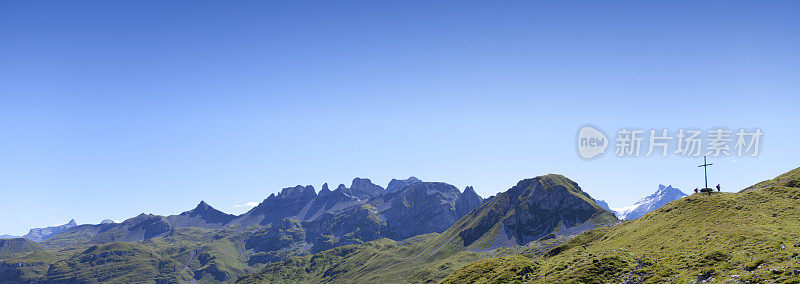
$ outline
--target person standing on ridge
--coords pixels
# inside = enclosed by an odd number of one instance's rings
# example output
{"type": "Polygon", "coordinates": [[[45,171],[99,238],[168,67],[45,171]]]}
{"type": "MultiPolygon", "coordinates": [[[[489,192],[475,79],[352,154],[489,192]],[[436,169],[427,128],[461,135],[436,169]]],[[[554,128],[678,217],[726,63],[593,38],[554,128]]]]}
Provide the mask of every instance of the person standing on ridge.
{"type": "Polygon", "coordinates": [[[719,183],[716,187],[717,191],[720,192],[721,188],[719,183]]]}

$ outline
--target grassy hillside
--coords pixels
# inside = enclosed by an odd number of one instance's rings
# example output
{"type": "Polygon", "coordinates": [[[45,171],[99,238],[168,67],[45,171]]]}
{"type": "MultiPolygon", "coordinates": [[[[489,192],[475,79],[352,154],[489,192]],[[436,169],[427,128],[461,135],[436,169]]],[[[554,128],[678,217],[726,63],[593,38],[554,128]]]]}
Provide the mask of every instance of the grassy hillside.
{"type": "MultiPolygon", "coordinates": [[[[696,194],[673,202],[638,219],[621,224],[609,229],[589,231],[554,249],[544,256],[534,258],[525,277],[532,282],[553,283],[562,282],[607,283],[628,281],[654,283],[670,282],[685,283],[702,280],[798,283],[800,268],[797,257],[800,252],[800,207],[799,168],[780,176],[774,180],[750,188],[740,193],[716,193],[709,195],[696,194]]],[[[482,266],[492,266],[491,262],[472,264],[449,276],[447,281],[459,282],[475,278],[480,271],[488,271],[488,275],[479,276],[490,280],[494,274],[502,274],[482,266]]]]}
{"type": "Polygon", "coordinates": [[[174,260],[163,258],[151,250],[137,243],[124,243],[120,242],[94,246],[65,260],[55,263],[47,273],[47,281],[58,283],[68,282],[73,283],[102,282],[134,283],[153,282],[170,283],[191,281],[192,277],[184,266],[174,260]]]}
{"type": "Polygon", "coordinates": [[[800,187],[800,172],[799,168],[783,174],[773,179],[764,181],[744,189],[740,192],[743,192],[759,188],[762,188],[770,186],[798,187],[800,187]]]}
{"type": "Polygon", "coordinates": [[[43,251],[44,249],[42,246],[30,240],[23,238],[15,238],[13,239],[0,239],[0,259],[11,256],[16,255],[23,253],[28,253],[36,251],[43,251]]]}
{"type": "Polygon", "coordinates": [[[318,283],[322,282],[357,283],[435,283],[462,267],[479,260],[505,256],[532,257],[542,254],[557,245],[567,240],[567,238],[556,238],[517,247],[501,248],[496,250],[479,252],[471,251],[461,251],[445,257],[435,256],[426,253],[426,249],[433,244],[432,240],[437,239],[438,233],[413,237],[400,242],[387,239],[382,239],[358,245],[343,246],[311,255],[292,258],[288,260],[267,265],[261,272],[241,277],[236,283],[318,283]]]}

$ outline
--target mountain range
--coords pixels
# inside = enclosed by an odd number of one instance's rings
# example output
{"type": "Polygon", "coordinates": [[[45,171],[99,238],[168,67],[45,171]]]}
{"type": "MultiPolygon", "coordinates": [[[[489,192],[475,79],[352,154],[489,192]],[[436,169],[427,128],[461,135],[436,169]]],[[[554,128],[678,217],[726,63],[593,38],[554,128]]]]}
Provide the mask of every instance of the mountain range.
{"type": "Polygon", "coordinates": [[[215,283],[404,282],[425,283],[442,281],[446,283],[485,282],[588,283],[701,282],[716,279],[757,282],[786,282],[800,275],[797,259],[800,248],[799,228],[800,168],[738,192],[680,197],[683,193],[670,186],[660,186],[656,193],[637,202],[636,209],[626,211],[624,222],[570,179],[555,173],[522,180],[507,190],[484,200],[469,186],[462,191],[449,184],[416,179],[394,180],[385,189],[364,178],[355,178],[349,187],[342,185],[331,191],[325,183],[318,194],[312,186],[288,187],[270,196],[246,213],[237,216],[221,212],[203,201],[191,210],[172,216],[142,214],[122,222],[76,225],[37,243],[23,237],[0,241],[0,283],[73,283],[98,282],[215,283]]]}
{"type": "MultiPolygon", "coordinates": [[[[426,182],[413,177],[403,180],[393,180],[390,184],[391,192],[365,178],[355,178],[349,187],[341,184],[332,192],[325,183],[318,194],[312,185],[283,188],[279,193],[270,195],[262,202],[242,215],[225,214],[202,200],[195,208],[176,215],[165,216],[142,214],[119,223],[107,222],[79,225],[72,221],[66,226],[35,231],[48,236],[37,239],[39,245],[47,250],[75,250],[74,253],[93,253],[110,249],[154,250],[154,240],[175,240],[186,241],[185,237],[200,232],[204,234],[221,234],[214,245],[197,243],[199,251],[190,254],[198,262],[194,268],[191,260],[187,265],[192,268],[187,275],[179,275],[166,281],[185,279],[224,281],[233,279],[263,264],[284,259],[291,256],[318,252],[344,245],[355,245],[383,238],[401,240],[421,234],[441,233],[457,220],[484,202],[471,186],[462,191],[451,185],[439,182],[426,182]],[[216,257],[199,258],[204,249],[209,254],[238,255],[225,262],[216,257]],[[132,246],[106,246],[119,242],[141,244],[132,246]]],[[[84,279],[95,279],[95,276],[58,275],[46,278],[69,281],[84,279]]],[[[142,252],[133,254],[142,257],[160,258],[161,253],[151,254],[142,252]]],[[[55,271],[69,272],[64,267],[55,271]]]]}
{"type": "Polygon", "coordinates": [[[243,283],[320,282],[434,282],[440,280],[456,269],[472,261],[497,253],[537,251],[552,247],[586,230],[615,224],[617,220],[611,212],[603,209],[573,181],[561,175],[552,174],[520,181],[513,187],[484,202],[441,233],[419,235],[400,241],[384,239],[354,246],[344,246],[309,255],[299,256],[267,264],[259,273],[251,274],[239,279],[243,283]],[[305,271],[298,276],[297,271],[305,271]]]}

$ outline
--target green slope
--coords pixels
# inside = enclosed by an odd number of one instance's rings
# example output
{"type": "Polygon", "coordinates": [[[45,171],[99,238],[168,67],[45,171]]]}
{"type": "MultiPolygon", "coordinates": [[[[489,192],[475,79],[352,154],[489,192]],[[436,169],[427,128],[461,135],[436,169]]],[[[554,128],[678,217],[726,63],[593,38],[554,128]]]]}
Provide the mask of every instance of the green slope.
{"type": "Polygon", "coordinates": [[[343,246],[311,255],[295,257],[285,261],[269,264],[259,273],[247,275],[239,279],[236,283],[416,283],[435,283],[457,270],[469,264],[483,259],[507,256],[526,256],[533,257],[542,254],[567,239],[559,238],[529,244],[525,246],[513,247],[481,252],[467,251],[458,252],[446,257],[434,257],[424,252],[438,235],[437,233],[413,237],[400,242],[387,239],[382,239],[358,245],[343,246]]]}
{"type": "MultiPolygon", "coordinates": [[[[709,196],[698,194],[674,201],[638,219],[615,226],[610,229],[589,231],[535,259],[538,265],[531,265],[531,273],[526,275],[528,282],[555,283],[617,283],[626,281],[656,283],[669,282],[686,283],[713,279],[717,281],[736,281],[797,283],[800,272],[798,257],[800,250],[800,190],[797,186],[800,173],[799,167],[775,179],[752,187],[740,193],[715,193],[709,196]]],[[[470,280],[485,264],[475,263],[449,276],[448,281],[470,280]]]]}
{"type": "Polygon", "coordinates": [[[38,251],[43,251],[44,249],[42,246],[33,241],[23,238],[16,238],[12,239],[0,239],[0,259],[6,258],[12,256],[27,253],[38,251]]]}
{"type": "Polygon", "coordinates": [[[164,283],[189,282],[192,278],[185,266],[173,260],[160,257],[157,253],[139,244],[133,243],[110,243],[92,247],[63,261],[58,262],[51,267],[46,276],[46,282],[63,283],[90,283],[94,282],[135,283],[159,282],[164,283]]]}

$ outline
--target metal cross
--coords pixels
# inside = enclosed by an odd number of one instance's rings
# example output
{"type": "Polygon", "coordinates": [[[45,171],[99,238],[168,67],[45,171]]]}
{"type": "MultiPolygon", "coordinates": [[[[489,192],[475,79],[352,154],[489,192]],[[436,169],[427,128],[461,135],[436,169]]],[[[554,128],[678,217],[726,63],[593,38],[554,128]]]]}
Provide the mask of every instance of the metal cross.
{"type": "Polygon", "coordinates": [[[705,188],[708,188],[707,181],[707,167],[714,164],[711,164],[707,163],[706,158],[706,156],[704,156],[704,164],[702,165],[697,166],[700,167],[704,167],[705,184],[705,188]]]}

